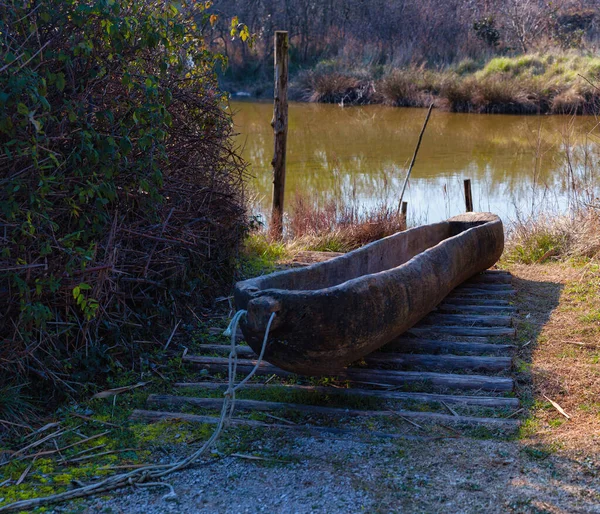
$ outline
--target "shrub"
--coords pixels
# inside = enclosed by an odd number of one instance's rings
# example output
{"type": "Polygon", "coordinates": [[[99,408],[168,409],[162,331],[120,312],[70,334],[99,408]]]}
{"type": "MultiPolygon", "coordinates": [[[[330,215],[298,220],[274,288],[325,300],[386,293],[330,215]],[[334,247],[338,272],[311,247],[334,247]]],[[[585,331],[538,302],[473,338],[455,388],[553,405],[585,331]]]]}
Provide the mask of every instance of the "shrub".
{"type": "Polygon", "coordinates": [[[0,382],[15,374],[76,389],[74,381],[85,382],[110,369],[109,350],[121,360],[136,353],[131,341],[159,331],[230,280],[237,248],[245,229],[245,215],[242,203],[244,166],[231,147],[232,122],[224,110],[213,72],[219,58],[208,52],[197,26],[208,22],[203,3],[148,0],[124,0],[117,2],[73,0],[16,1],[0,0],[0,234],[1,242],[0,265],[0,382]]]}
{"type": "Polygon", "coordinates": [[[415,107],[422,107],[428,104],[428,98],[430,101],[430,96],[423,91],[421,81],[417,70],[408,69],[406,70],[395,70],[380,81],[379,88],[383,97],[388,105],[415,107]]]}

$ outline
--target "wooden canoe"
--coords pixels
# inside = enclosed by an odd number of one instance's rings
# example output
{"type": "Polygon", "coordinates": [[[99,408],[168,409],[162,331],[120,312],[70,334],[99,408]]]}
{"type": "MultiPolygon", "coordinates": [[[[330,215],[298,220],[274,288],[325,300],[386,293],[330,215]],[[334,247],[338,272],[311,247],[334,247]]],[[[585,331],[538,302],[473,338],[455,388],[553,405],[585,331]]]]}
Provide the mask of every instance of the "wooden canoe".
{"type": "Polygon", "coordinates": [[[400,232],[333,259],[308,266],[274,273],[237,283],[235,289],[236,308],[247,310],[247,316],[242,318],[241,327],[248,344],[258,353],[261,348],[266,326],[272,312],[277,312],[271,328],[264,358],[282,369],[304,375],[332,374],[386,344],[413,326],[433,309],[457,286],[474,275],[487,269],[497,262],[503,250],[504,242],[503,226],[499,217],[490,213],[466,213],[442,222],[418,227],[400,232]]]}

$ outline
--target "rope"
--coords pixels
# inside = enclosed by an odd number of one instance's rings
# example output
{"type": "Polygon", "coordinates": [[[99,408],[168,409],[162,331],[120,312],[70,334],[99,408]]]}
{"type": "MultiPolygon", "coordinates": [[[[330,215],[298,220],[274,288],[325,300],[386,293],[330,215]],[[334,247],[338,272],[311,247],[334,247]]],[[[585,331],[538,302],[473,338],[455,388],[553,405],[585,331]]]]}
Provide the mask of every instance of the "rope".
{"type": "Polygon", "coordinates": [[[235,394],[258,370],[262,361],[267,345],[269,332],[276,313],[272,313],[268,321],[260,353],[255,365],[251,371],[239,384],[235,385],[238,357],[235,341],[237,328],[241,317],[248,313],[244,309],[236,312],[224,334],[232,337],[230,341],[231,349],[228,360],[228,387],[224,394],[224,400],[218,424],[210,438],[206,441],[202,447],[184,459],[165,465],[149,465],[126,473],[118,474],[80,488],[45,497],[19,501],[0,507],[0,513],[9,512],[17,512],[64,501],[79,498],[128,486],[158,486],[169,487],[170,492],[162,497],[166,500],[177,498],[172,485],[159,481],[164,476],[188,467],[200,457],[216,442],[222,431],[228,424],[233,413],[235,402],[235,394]]]}

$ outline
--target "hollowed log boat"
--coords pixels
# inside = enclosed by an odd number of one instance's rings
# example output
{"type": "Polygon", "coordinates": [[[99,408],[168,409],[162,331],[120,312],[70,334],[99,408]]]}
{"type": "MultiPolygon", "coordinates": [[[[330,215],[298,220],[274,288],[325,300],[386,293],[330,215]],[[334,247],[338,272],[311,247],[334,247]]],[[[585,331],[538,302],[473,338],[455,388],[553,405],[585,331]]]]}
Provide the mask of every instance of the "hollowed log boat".
{"type": "Polygon", "coordinates": [[[503,225],[499,217],[490,213],[466,213],[441,222],[409,229],[374,242],[341,256],[305,267],[277,272],[237,283],[235,289],[236,308],[248,310],[240,323],[246,341],[256,352],[260,352],[267,323],[272,313],[277,313],[271,326],[264,358],[282,369],[304,375],[333,374],[386,344],[408,330],[432,310],[458,285],[495,264],[503,251],[504,241],[503,225]]]}

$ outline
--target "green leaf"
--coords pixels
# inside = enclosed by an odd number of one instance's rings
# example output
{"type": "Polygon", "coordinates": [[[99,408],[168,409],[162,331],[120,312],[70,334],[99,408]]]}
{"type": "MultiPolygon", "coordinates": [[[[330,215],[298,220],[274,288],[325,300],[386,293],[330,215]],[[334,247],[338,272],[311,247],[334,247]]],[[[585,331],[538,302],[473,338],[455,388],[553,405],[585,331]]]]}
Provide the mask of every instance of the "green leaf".
{"type": "Polygon", "coordinates": [[[56,79],[56,86],[58,90],[62,92],[64,89],[66,82],[64,73],[61,72],[57,74],[56,79]]]}

